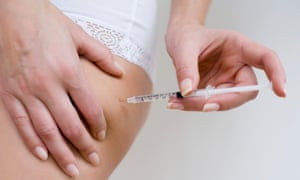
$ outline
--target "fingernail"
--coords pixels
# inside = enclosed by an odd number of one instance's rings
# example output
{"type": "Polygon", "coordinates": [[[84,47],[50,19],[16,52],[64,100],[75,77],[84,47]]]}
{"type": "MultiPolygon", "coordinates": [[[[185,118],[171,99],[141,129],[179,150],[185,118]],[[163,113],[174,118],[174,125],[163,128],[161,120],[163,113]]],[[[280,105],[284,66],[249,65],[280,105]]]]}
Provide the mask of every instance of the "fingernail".
{"type": "Polygon", "coordinates": [[[35,150],[35,152],[39,159],[40,158],[42,160],[47,160],[48,158],[48,154],[46,150],[43,149],[45,148],[43,148],[39,146],[40,147],[36,147],[35,150]]]}
{"type": "Polygon", "coordinates": [[[178,103],[168,103],[167,109],[168,107],[168,109],[179,110],[184,110],[184,106],[182,104],[178,103]]]}
{"type": "Polygon", "coordinates": [[[283,90],[284,92],[284,97],[286,97],[287,96],[287,92],[286,85],[285,85],[283,90]]]}
{"type": "Polygon", "coordinates": [[[106,135],[106,131],[105,130],[101,130],[97,135],[98,139],[100,140],[104,140],[106,135]]]}
{"type": "Polygon", "coordinates": [[[122,71],[122,74],[125,74],[125,69],[118,63],[120,62],[114,61],[115,66],[120,70],[122,71]]]}
{"type": "Polygon", "coordinates": [[[203,108],[204,113],[205,112],[209,112],[218,111],[220,109],[220,105],[215,103],[207,103],[209,104],[205,104],[203,108]]]}
{"type": "Polygon", "coordinates": [[[97,153],[95,152],[91,153],[88,157],[90,162],[94,165],[99,165],[100,161],[100,159],[97,153]]]}
{"type": "Polygon", "coordinates": [[[68,164],[70,165],[67,165],[66,169],[70,176],[75,177],[79,175],[79,171],[77,167],[73,164],[68,164]]]}
{"type": "Polygon", "coordinates": [[[191,92],[192,90],[192,80],[190,79],[186,79],[182,81],[181,80],[180,86],[182,93],[183,97],[184,96],[191,92]]]}

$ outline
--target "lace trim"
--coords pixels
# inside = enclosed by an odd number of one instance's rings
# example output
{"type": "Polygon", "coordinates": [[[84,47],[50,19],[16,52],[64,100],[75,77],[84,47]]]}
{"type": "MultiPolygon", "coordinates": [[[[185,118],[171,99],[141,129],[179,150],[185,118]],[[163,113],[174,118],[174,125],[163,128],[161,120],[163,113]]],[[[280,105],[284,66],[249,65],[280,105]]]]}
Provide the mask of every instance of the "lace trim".
{"type": "Polygon", "coordinates": [[[147,73],[153,82],[154,76],[154,68],[155,64],[152,58],[139,43],[124,34],[114,30],[106,26],[100,24],[104,24],[94,19],[86,17],[66,13],[66,15],[85,30],[89,35],[98,40],[103,44],[110,49],[113,54],[121,57],[132,63],[133,63],[143,68],[147,73]]]}

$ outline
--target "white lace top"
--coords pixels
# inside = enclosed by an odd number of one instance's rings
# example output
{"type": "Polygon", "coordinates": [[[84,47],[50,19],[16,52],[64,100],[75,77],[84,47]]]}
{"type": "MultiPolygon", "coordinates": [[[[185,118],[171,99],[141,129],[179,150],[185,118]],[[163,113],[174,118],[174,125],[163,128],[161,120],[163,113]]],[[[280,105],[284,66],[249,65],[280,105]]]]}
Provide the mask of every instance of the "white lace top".
{"type": "Polygon", "coordinates": [[[52,2],[58,6],[61,10],[77,24],[83,28],[89,35],[98,40],[110,49],[112,53],[121,57],[128,61],[137,65],[144,69],[153,82],[154,76],[155,63],[154,58],[155,50],[154,50],[156,35],[155,36],[156,24],[155,19],[156,7],[156,3],[153,7],[153,0],[111,0],[115,2],[113,4],[110,0],[110,4],[108,0],[89,0],[90,4],[86,5],[83,0],[52,0],[52,2]],[[117,7],[113,6],[117,3],[119,3],[117,7]],[[124,3],[124,9],[120,4],[124,3]],[[101,4],[101,2],[105,2],[105,4],[101,4]],[[148,16],[152,14],[152,18],[148,16]],[[132,3],[131,5],[127,3],[132,3]]]}

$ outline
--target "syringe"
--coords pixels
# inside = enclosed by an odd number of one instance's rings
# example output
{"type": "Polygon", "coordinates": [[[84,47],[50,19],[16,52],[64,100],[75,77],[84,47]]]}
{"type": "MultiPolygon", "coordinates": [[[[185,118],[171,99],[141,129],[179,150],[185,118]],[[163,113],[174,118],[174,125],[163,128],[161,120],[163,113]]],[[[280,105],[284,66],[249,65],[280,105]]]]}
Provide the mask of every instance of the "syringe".
{"type": "Polygon", "coordinates": [[[162,93],[156,94],[143,95],[139,96],[135,96],[128,98],[127,97],[127,102],[130,103],[138,103],[151,102],[161,100],[167,100],[171,97],[184,98],[189,97],[193,97],[202,96],[206,98],[210,97],[210,96],[218,94],[233,93],[238,93],[262,90],[266,88],[271,88],[272,86],[270,82],[269,84],[261,85],[239,86],[241,87],[220,88],[215,88],[212,86],[208,86],[204,89],[200,89],[189,95],[184,97],[182,95],[179,91],[175,92],[162,93]]]}

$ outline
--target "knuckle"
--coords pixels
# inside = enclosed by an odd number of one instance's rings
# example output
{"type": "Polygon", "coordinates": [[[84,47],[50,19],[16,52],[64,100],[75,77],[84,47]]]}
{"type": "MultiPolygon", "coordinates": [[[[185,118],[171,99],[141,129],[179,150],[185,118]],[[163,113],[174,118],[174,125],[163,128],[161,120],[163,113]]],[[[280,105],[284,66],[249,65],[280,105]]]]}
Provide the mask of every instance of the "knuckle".
{"type": "MultiPolygon", "coordinates": [[[[31,86],[31,90],[33,87],[33,90],[38,90],[43,92],[45,91],[49,91],[51,89],[50,86],[49,79],[46,74],[45,72],[45,74],[41,73],[35,73],[33,77],[35,78],[30,78],[29,82],[31,83],[27,83],[31,86]]],[[[24,85],[27,86],[29,85],[24,85]]]]}
{"type": "Polygon", "coordinates": [[[266,48],[266,49],[262,54],[261,59],[264,60],[275,60],[273,59],[278,57],[278,54],[274,51],[270,49],[266,48]]]}
{"type": "Polygon", "coordinates": [[[94,131],[98,131],[104,129],[106,129],[106,123],[104,115],[102,108],[97,108],[99,109],[90,110],[88,113],[88,117],[86,118],[89,118],[90,122],[93,122],[93,127],[91,127],[94,131]]]}
{"type": "Polygon", "coordinates": [[[20,128],[28,126],[29,118],[28,116],[14,116],[14,119],[13,117],[15,125],[20,128]]]}
{"type": "Polygon", "coordinates": [[[43,127],[37,128],[37,132],[43,139],[50,140],[54,139],[55,135],[56,137],[57,132],[58,132],[56,127],[54,126],[47,126],[43,127]]]}
{"type": "Polygon", "coordinates": [[[180,66],[176,68],[177,73],[189,73],[193,68],[187,65],[183,65],[185,66],[180,66]]]}
{"type": "Polygon", "coordinates": [[[64,131],[64,134],[67,138],[76,140],[81,138],[82,136],[83,138],[84,132],[84,128],[83,128],[79,125],[73,125],[69,127],[64,131]]]}
{"type": "Polygon", "coordinates": [[[21,93],[25,95],[27,95],[31,94],[31,89],[30,85],[31,81],[29,81],[24,77],[23,77],[20,76],[16,77],[15,81],[11,84],[10,85],[9,91],[15,92],[17,94],[21,94],[21,93]]]}
{"type": "Polygon", "coordinates": [[[80,89],[82,86],[82,78],[84,78],[80,75],[82,74],[80,70],[79,69],[75,67],[70,65],[70,66],[63,67],[61,73],[62,71],[61,75],[64,82],[71,88],[76,89],[80,89]]]}
{"type": "Polygon", "coordinates": [[[101,52],[101,58],[97,61],[97,65],[98,64],[103,67],[105,66],[105,67],[109,65],[108,63],[113,62],[113,56],[109,50],[105,47],[102,46],[103,48],[101,52]]]}
{"type": "Polygon", "coordinates": [[[68,65],[62,65],[61,67],[61,71],[63,78],[68,79],[73,79],[77,77],[79,73],[77,72],[79,72],[78,68],[76,68],[70,64],[68,65]]]}
{"type": "Polygon", "coordinates": [[[183,78],[190,77],[190,78],[194,78],[194,77],[197,72],[194,71],[196,71],[194,67],[191,67],[187,65],[182,65],[184,66],[180,66],[176,67],[176,73],[178,77],[178,79],[183,80],[183,78]]]}
{"type": "Polygon", "coordinates": [[[11,90],[10,89],[6,89],[4,90],[0,90],[0,97],[1,95],[0,99],[2,99],[4,103],[8,106],[13,106],[13,105],[16,100],[15,96],[13,95],[11,90]]]}
{"type": "Polygon", "coordinates": [[[98,109],[94,108],[92,109],[90,109],[89,113],[88,111],[89,116],[91,119],[92,120],[96,121],[100,119],[101,119],[101,118],[103,114],[102,108],[96,108],[98,109]]]}
{"type": "Polygon", "coordinates": [[[86,146],[84,146],[79,149],[81,153],[85,154],[89,154],[93,152],[95,152],[95,150],[94,146],[90,143],[86,144],[84,145],[86,146]]]}
{"type": "Polygon", "coordinates": [[[55,154],[52,155],[56,158],[59,163],[60,164],[64,167],[70,163],[71,162],[73,162],[73,158],[71,153],[67,151],[60,151],[62,152],[58,152],[55,154]]]}

